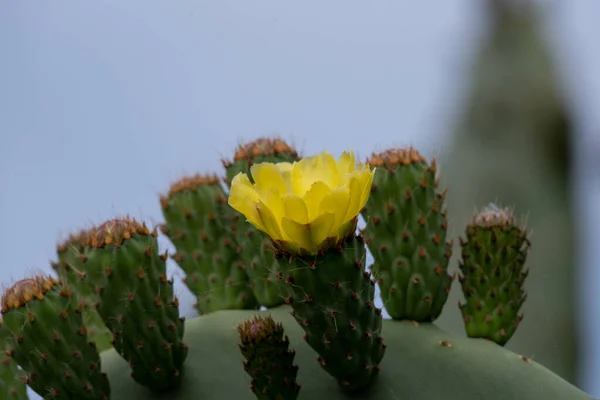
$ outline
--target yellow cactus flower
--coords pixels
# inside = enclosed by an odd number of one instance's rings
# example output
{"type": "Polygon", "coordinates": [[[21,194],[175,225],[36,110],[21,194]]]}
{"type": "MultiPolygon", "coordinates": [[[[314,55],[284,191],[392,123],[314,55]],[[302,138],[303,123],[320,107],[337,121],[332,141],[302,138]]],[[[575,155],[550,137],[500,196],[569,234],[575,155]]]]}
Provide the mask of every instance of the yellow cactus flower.
{"type": "Polygon", "coordinates": [[[229,197],[229,204],[243,215],[259,230],[264,232],[279,246],[294,253],[308,252],[314,254],[353,233],[356,228],[357,216],[368,200],[375,170],[367,164],[360,163],[356,166],[354,152],[344,152],[337,161],[330,153],[323,152],[315,156],[307,157],[293,163],[259,163],[252,166],[250,171],[255,184],[243,173],[238,174],[232,181],[229,197]]]}

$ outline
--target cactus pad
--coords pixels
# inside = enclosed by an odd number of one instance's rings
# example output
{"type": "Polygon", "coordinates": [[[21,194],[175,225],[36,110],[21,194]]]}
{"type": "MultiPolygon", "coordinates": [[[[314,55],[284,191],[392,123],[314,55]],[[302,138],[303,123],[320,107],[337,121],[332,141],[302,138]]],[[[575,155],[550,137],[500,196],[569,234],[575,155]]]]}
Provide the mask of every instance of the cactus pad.
{"type": "Polygon", "coordinates": [[[3,292],[1,304],[3,317],[2,332],[8,346],[7,352],[27,373],[26,382],[36,393],[47,399],[109,399],[111,392],[107,377],[101,370],[101,363],[99,355],[93,343],[89,342],[80,311],[74,304],[70,289],[62,286],[55,279],[39,275],[32,278],[19,281],[3,292]]]}
{"type": "Polygon", "coordinates": [[[258,304],[252,291],[250,279],[244,266],[240,261],[241,246],[237,244],[231,227],[233,210],[228,206],[225,194],[217,177],[213,175],[198,175],[181,178],[172,185],[167,195],[161,198],[162,208],[166,223],[161,226],[161,231],[170,239],[177,251],[173,258],[186,274],[185,283],[197,298],[196,308],[203,314],[222,309],[251,309],[258,308],[258,304]]]}
{"type": "MultiPolygon", "coordinates": [[[[376,384],[370,386],[366,392],[350,398],[315,360],[315,352],[302,338],[304,331],[291,315],[289,306],[282,306],[262,312],[247,310],[225,310],[187,320],[185,341],[190,344],[190,354],[181,387],[177,392],[152,395],[153,400],[187,400],[191,399],[216,400],[252,400],[257,398],[248,388],[249,378],[240,365],[239,335],[234,326],[257,315],[269,315],[282,324],[296,353],[295,362],[299,366],[298,377],[302,387],[297,400],[312,400],[316,399],[339,400],[357,399],[380,400],[408,399],[414,400],[593,400],[589,396],[533,360],[514,353],[489,341],[456,336],[439,329],[435,324],[388,320],[383,320],[383,330],[386,334],[387,349],[376,384]]],[[[112,350],[102,353],[102,361],[113,387],[112,400],[145,400],[151,397],[145,389],[125,377],[129,366],[112,350]]]]}
{"type": "MultiPolygon", "coordinates": [[[[235,210],[231,209],[237,239],[243,250],[239,258],[244,264],[253,283],[253,291],[260,305],[270,308],[283,304],[284,301],[278,286],[276,277],[279,270],[279,265],[273,254],[274,250],[270,239],[265,235],[246,222],[246,218],[235,210]]],[[[263,162],[277,163],[299,161],[298,151],[280,138],[260,138],[238,146],[232,161],[223,161],[227,176],[226,180],[229,185],[233,177],[239,173],[246,173],[251,181],[254,182],[251,172],[252,165],[263,162]]]]}
{"type": "Polygon", "coordinates": [[[339,385],[347,391],[361,391],[370,385],[379,372],[379,364],[384,356],[386,347],[380,334],[382,321],[381,310],[375,307],[374,302],[375,283],[365,269],[366,250],[363,240],[359,237],[353,235],[317,256],[290,256],[283,253],[278,254],[282,270],[281,279],[288,294],[286,302],[292,305],[294,317],[305,332],[304,340],[317,352],[320,365],[337,380],[339,385]]]}
{"type": "Polygon", "coordinates": [[[166,390],[177,386],[180,381],[187,352],[187,347],[182,341],[184,330],[184,319],[179,317],[178,301],[173,292],[173,282],[166,277],[166,262],[167,254],[159,255],[156,230],[150,232],[146,225],[129,218],[120,218],[108,221],[98,227],[89,230],[85,242],[91,255],[85,264],[88,282],[97,288],[99,295],[98,312],[113,335],[113,347],[129,362],[133,379],[142,385],[155,390],[166,390]]]}
{"type": "Polygon", "coordinates": [[[449,261],[452,254],[452,242],[446,240],[447,221],[444,204],[445,192],[437,191],[436,163],[428,164],[425,158],[413,148],[403,149],[391,149],[372,155],[368,162],[373,167],[377,167],[368,203],[362,213],[367,222],[363,232],[367,244],[374,258],[372,272],[380,286],[382,299],[386,309],[392,318],[400,320],[406,319],[421,322],[432,321],[439,317],[446,302],[454,277],[447,273],[449,261]]]}
{"type": "Polygon", "coordinates": [[[265,400],[293,400],[297,398],[300,388],[296,381],[298,367],[293,364],[295,352],[289,349],[289,339],[284,334],[283,326],[279,323],[275,323],[271,316],[256,316],[238,325],[238,331],[241,339],[240,350],[246,360],[244,364],[244,369],[252,378],[251,389],[258,399],[265,400]]]}
{"type": "Polygon", "coordinates": [[[526,298],[523,287],[528,272],[524,267],[530,245],[525,228],[518,225],[511,210],[491,204],[475,216],[473,222],[466,227],[466,240],[461,239],[462,260],[459,264],[461,275],[459,279],[467,303],[460,305],[468,336],[489,339],[501,345],[506,344],[514,334],[523,317],[519,312],[526,298]]]}

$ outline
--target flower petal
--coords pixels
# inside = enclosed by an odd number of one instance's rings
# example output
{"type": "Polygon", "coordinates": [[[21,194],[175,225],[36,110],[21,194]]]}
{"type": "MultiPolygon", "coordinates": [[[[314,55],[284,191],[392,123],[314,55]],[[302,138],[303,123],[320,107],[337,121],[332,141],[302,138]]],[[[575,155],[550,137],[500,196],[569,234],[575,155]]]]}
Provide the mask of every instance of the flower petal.
{"type": "Polygon", "coordinates": [[[306,205],[308,212],[309,222],[319,217],[321,212],[320,209],[323,198],[324,198],[331,193],[331,188],[321,181],[316,181],[312,186],[308,192],[302,197],[306,205]]]}
{"type": "Polygon", "coordinates": [[[320,216],[315,220],[308,224],[300,224],[285,216],[282,221],[282,228],[292,241],[300,245],[300,247],[313,253],[317,252],[319,243],[320,244],[329,237],[336,217],[332,214],[328,213],[320,216]]]}
{"type": "Polygon", "coordinates": [[[306,157],[295,163],[292,170],[292,182],[294,193],[302,197],[312,186],[316,181],[321,181],[330,186],[338,186],[339,180],[335,158],[329,153],[323,152],[313,157],[306,157]]]}
{"type": "Polygon", "coordinates": [[[309,216],[307,208],[304,200],[300,197],[294,194],[287,194],[283,199],[284,206],[285,210],[285,215],[296,222],[302,224],[307,224],[309,221],[309,216]]]}
{"type": "Polygon", "coordinates": [[[342,177],[347,174],[354,170],[355,165],[355,161],[354,152],[350,151],[351,152],[344,152],[338,160],[337,165],[339,175],[342,177]]]}
{"type": "Polygon", "coordinates": [[[260,200],[258,194],[250,182],[248,177],[246,174],[240,173],[233,178],[229,195],[228,204],[237,211],[244,215],[248,221],[258,229],[264,232],[264,226],[258,213],[256,205],[260,200]]]}
{"type": "Polygon", "coordinates": [[[250,172],[256,186],[262,190],[266,190],[269,188],[276,188],[282,194],[287,191],[286,185],[280,169],[275,164],[265,162],[251,165],[250,172]]]}
{"type": "Polygon", "coordinates": [[[348,207],[350,203],[350,192],[348,187],[339,187],[324,197],[320,204],[320,213],[331,213],[335,215],[335,221],[333,229],[336,230],[345,222],[344,219],[348,211],[348,207]]]}
{"type": "Polygon", "coordinates": [[[266,204],[261,201],[259,201],[256,207],[259,214],[264,227],[263,233],[264,231],[272,240],[284,240],[286,239],[282,234],[278,221],[273,213],[266,204]]]}
{"type": "Polygon", "coordinates": [[[346,222],[357,216],[361,209],[360,204],[362,196],[362,187],[359,180],[356,176],[352,176],[349,181],[350,201],[348,207],[347,212],[343,221],[346,222]]]}

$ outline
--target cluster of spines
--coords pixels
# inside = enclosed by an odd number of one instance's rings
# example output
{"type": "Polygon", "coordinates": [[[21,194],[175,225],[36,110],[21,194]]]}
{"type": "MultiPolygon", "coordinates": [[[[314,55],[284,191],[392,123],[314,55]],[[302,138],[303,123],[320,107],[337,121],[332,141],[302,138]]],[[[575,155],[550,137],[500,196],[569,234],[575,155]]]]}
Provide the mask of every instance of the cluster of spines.
{"type": "Polygon", "coordinates": [[[295,351],[289,349],[289,339],[285,335],[282,323],[276,323],[270,315],[265,317],[261,316],[256,316],[239,324],[237,328],[241,342],[239,346],[241,352],[245,359],[244,369],[251,378],[251,390],[259,400],[292,400],[296,399],[300,390],[300,386],[296,381],[298,366],[294,364],[295,351]]]}
{"type": "Polygon", "coordinates": [[[447,224],[445,204],[446,191],[438,191],[438,173],[435,158],[430,163],[415,149],[410,147],[389,149],[372,155],[367,161],[371,167],[377,168],[368,203],[362,213],[367,221],[363,234],[375,260],[372,270],[382,290],[383,301],[392,318],[400,320],[406,319],[421,322],[430,322],[439,317],[446,302],[455,276],[447,273],[452,251],[453,241],[446,240],[447,224]]]}
{"type": "Polygon", "coordinates": [[[466,239],[461,238],[462,260],[458,263],[461,273],[459,279],[466,301],[459,304],[464,321],[466,332],[469,337],[490,339],[503,347],[514,334],[523,318],[519,312],[526,298],[523,286],[528,273],[524,268],[530,243],[526,229],[517,223],[511,209],[501,207],[492,203],[475,216],[472,222],[466,227],[466,239]]]}
{"type": "Polygon", "coordinates": [[[81,314],[81,309],[73,304],[71,290],[52,277],[37,275],[30,278],[19,281],[3,292],[1,303],[3,322],[1,329],[8,346],[6,353],[26,371],[25,382],[37,393],[47,399],[110,399],[110,387],[107,376],[101,370],[101,361],[94,343],[89,342],[81,314]]]}
{"type": "Polygon", "coordinates": [[[318,355],[317,361],[332,376],[346,392],[360,392],[368,388],[379,373],[379,365],[385,354],[386,346],[381,335],[382,321],[382,311],[374,305],[375,282],[369,272],[365,270],[364,260],[366,251],[364,243],[360,236],[351,235],[316,256],[302,256],[286,254],[284,250],[278,250],[277,257],[286,260],[279,275],[284,288],[287,292],[286,303],[291,305],[293,310],[292,315],[305,332],[304,339],[318,355]]]}
{"type": "Polygon", "coordinates": [[[231,210],[227,203],[226,196],[217,176],[197,174],[190,176],[186,176],[173,183],[166,195],[161,196],[162,211],[166,221],[160,228],[162,233],[166,235],[174,245],[177,251],[172,257],[185,273],[184,283],[197,298],[196,307],[201,314],[205,314],[224,309],[252,309],[258,307],[245,266],[240,260],[241,246],[237,243],[232,225],[231,210]]]}

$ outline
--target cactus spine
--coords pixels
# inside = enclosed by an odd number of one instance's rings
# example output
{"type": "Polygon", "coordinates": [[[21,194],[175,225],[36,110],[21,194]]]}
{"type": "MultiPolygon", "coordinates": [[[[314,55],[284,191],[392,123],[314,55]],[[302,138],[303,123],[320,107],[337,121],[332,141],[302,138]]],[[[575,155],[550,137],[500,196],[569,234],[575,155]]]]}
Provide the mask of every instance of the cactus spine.
{"type": "Polygon", "coordinates": [[[367,222],[363,233],[374,260],[372,271],[381,288],[382,301],[393,319],[423,322],[432,321],[439,317],[447,300],[454,277],[447,273],[449,261],[452,254],[452,241],[447,241],[447,223],[445,205],[445,192],[438,192],[435,159],[430,165],[415,148],[401,149],[393,148],[371,156],[368,161],[371,166],[377,167],[368,203],[362,213],[367,222]]]}
{"type": "Polygon", "coordinates": [[[244,370],[252,377],[251,390],[259,400],[295,400],[300,390],[300,385],[296,383],[296,377],[299,367],[293,364],[295,352],[289,349],[289,340],[284,334],[283,324],[277,323],[270,316],[257,316],[237,326],[241,342],[239,346],[245,359],[244,370]]]}
{"type": "MultiPolygon", "coordinates": [[[[246,222],[246,218],[236,211],[230,208],[237,240],[243,250],[240,256],[240,260],[246,268],[251,279],[254,293],[260,305],[270,308],[283,304],[284,300],[277,283],[278,263],[274,256],[274,249],[269,238],[257,230],[250,224],[246,222]]],[[[240,145],[237,149],[232,161],[222,161],[226,171],[226,181],[229,185],[234,176],[241,172],[246,173],[252,182],[251,165],[263,162],[293,162],[300,159],[295,149],[282,140],[275,138],[259,138],[259,139],[240,145]]]]}
{"type": "Polygon", "coordinates": [[[53,278],[39,275],[32,278],[19,281],[3,293],[1,302],[3,318],[2,331],[8,345],[7,353],[27,372],[26,382],[33,390],[45,399],[109,399],[111,391],[106,374],[102,373],[100,357],[93,342],[89,342],[80,309],[74,305],[71,290],[53,278]]]}
{"type": "Polygon", "coordinates": [[[183,178],[172,185],[167,195],[161,197],[162,208],[166,223],[161,226],[161,230],[171,241],[177,250],[173,258],[186,274],[184,282],[197,298],[196,308],[203,314],[222,309],[249,309],[258,308],[258,303],[252,291],[249,277],[245,266],[239,261],[241,248],[237,243],[231,228],[231,212],[224,192],[217,177],[213,175],[196,175],[183,178]]]}
{"type": "Polygon", "coordinates": [[[459,304],[464,320],[466,331],[469,337],[489,339],[503,346],[508,342],[515,332],[523,317],[519,312],[526,298],[523,287],[528,272],[524,267],[530,245],[525,228],[518,225],[511,210],[499,207],[495,204],[490,204],[474,217],[473,222],[466,227],[466,240],[461,238],[462,260],[459,264],[461,273],[459,280],[467,303],[459,304]]]}

